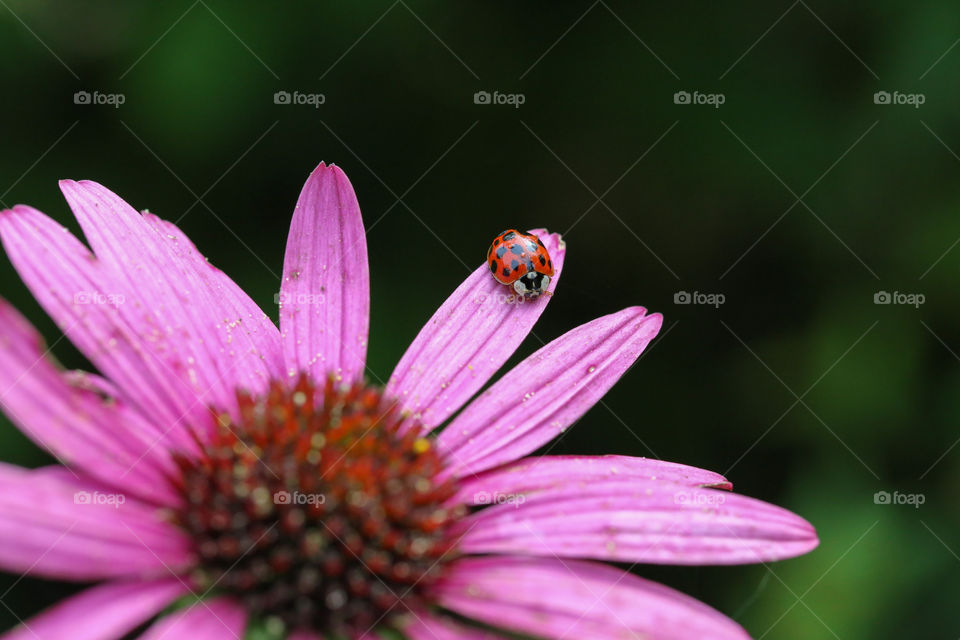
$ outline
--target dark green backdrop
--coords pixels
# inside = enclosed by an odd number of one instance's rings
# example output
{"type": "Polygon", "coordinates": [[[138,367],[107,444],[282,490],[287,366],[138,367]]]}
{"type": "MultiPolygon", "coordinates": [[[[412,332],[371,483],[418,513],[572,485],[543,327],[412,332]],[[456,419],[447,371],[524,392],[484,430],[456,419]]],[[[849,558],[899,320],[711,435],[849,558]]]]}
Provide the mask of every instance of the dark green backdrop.
{"type": "MultiPolygon", "coordinates": [[[[372,286],[371,369],[384,380],[424,320],[484,255],[488,243],[502,228],[545,226],[564,233],[569,249],[565,276],[535,335],[546,341],[597,315],[638,303],[665,314],[664,331],[635,368],[551,452],[650,455],[726,472],[739,491],[784,505],[815,523],[822,547],[808,556],[768,566],[634,569],[689,592],[740,620],[756,638],[957,638],[960,559],[957,511],[960,320],[956,286],[960,264],[960,94],[960,11],[953,2],[746,2],[735,6],[696,2],[642,5],[612,0],[590,3],[504,2],[122,2],[1,0],[0,13],[1,153],[0,201],[35,205],[76,229],[56,186],[57,178],[91,178],[108,185],[137,206],[177,220],[211,260],[240,282],[272,316],[289,216],[303,180],[321,159],[344,167],[356,187],[369,232],[372,286]],[[877,491],[924,495],[923,506],[874,503],[877,491]],[[479,91],[522,94],[523,105],[474,103],[479,91]],[[275,93],[284,92],[323,96],[323,104],[275,104],[275,93]],[[121,93],[123,105],[75,104],[75,93],[86,91],[94,102],[121,93]],[[719,306],[674,303],[679,291],[718,302],[719,306]],[[874,304],[877,292],[899,293],[892,305],[874,304]]],[[[70,591],[71,586],[5,576],[0,601],[23,617],[70,591]]],[[[1,292],[27,314],[52,342],[59,335],[3,259],[1,292]]],[[[2,459],[28,466],[49,461],[6,421],[0,424],[2,459]]],[[[86,365],[64,340],[53,351],[68,367],[86,365]]],[[[0,627],[15,619],[0,607],[0,627]]],[[[520,356],[540,345],[532,336],[520,356]]]]}

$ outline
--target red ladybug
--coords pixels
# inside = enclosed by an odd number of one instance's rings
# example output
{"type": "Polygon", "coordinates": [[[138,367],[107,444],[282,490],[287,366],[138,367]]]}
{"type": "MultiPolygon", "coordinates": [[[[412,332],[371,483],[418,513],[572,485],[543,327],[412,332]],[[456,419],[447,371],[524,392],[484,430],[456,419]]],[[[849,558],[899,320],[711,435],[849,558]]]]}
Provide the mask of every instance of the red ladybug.
{"type": "Polygon", "coordinates": [[[493,277],[501,284],[511,285],[517,294],[526,298],[534,298],[546,292],[554,272],[552,261],[543,243],[536,235],[523,233],[514,229],[509,229],[495,238],[487,253],[487,261],[493,277]]]}

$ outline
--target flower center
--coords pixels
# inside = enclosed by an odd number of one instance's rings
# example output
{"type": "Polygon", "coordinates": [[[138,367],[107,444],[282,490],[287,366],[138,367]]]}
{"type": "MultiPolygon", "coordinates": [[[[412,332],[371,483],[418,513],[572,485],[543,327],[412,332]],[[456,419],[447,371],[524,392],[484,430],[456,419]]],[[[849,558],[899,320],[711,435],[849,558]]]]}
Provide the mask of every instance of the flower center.
{"type": "Polygon", "coordinates": [[[445,535],[449,525],[463,514],[463,509],[443,506],[456,487],[435,480],[444,463],[429,440],[417,435],[417,429],[400,430],[403,417],[382,398],[380,390],[362,385],[345,386],[328,380],[322,392],[322,404],[315,403],[319,389],[304,375],[293,389],[276,381],[263,398],[239,393],[240,421],[218,415],[218,433],[199,459],[179,458],[186,506],[179,521],[193,538],[199,562],[195,578],[200,589],[233,594],[256,617],[322,633],[359,634],[390,614],[402,613],[421,604],[424,589],[440,575],[453,554],[454,543],[445,535]]]}

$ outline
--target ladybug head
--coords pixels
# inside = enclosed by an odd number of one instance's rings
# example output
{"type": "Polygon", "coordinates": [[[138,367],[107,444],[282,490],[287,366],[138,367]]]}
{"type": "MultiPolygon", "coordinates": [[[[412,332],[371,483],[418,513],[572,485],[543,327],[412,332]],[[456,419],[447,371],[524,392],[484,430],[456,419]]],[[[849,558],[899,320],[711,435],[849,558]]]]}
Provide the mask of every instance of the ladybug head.
{"type": "Polygon", "coordinates": [[[525,298],[535,298],[546,292],[550,283],[550,276],[534,271],[530,271],[513,282],[513,287],[516,293],[525,298]]]}

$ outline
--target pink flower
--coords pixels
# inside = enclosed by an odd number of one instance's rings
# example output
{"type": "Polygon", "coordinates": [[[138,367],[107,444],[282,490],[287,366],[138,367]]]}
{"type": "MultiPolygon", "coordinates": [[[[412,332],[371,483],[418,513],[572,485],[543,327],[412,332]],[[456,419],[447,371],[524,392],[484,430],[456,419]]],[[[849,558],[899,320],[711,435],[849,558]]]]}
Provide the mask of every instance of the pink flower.
{"type": "MultiPolygon", "coordinates": [[[[381,391],[364,383],[369,307],[368,267],[363,223],[352,187],[339,168],[320,164],[307,181],[293,215],[284,263],[279,330],[232,280],[210,265],[177,227],[149,213],[140,214],[99,183],[64,181],[60,185],[94,252],[41,212],[23,205],[0,213],[0,234],[8,255],[36,299],[102,375],[63,371],[50,360],[37,332],[7,302],[0,303],[0,401],[9,418],[64,465],[33,470],[0,464],[0,568],[41,577],[99,583],[12,629],[3,638],[95,640],[123,637],[178,601],[182,606],[151,624],[143,638],[240,638],[253,621],[302,639],[342,634],[360,639],[392,626],[414,640],[505,638],[496,629],[548,638],[744,638],[746,631],[725,616],[692,598],[603,563],[725,564],[774,561],[807,552],[819,543],[811,524],[781,508],[731,493],[731,484],[719,474],[673,463],[617,456],[526,456],[567,429],[622,376],[660,329],[661,317],[634,306],[587,323],[554,340],[508,372],[460,411],[511,356],[550,301],[550,295],[516,305],[482,265],[435,311],[381,391]]],[[[566,250],[558,235],[535,229],[553,258],[558,282],[566,250]]]]}

